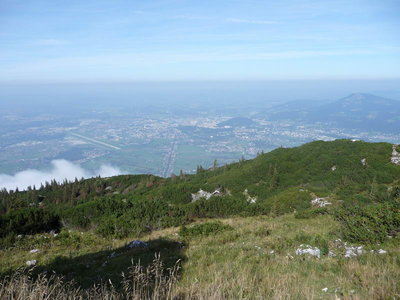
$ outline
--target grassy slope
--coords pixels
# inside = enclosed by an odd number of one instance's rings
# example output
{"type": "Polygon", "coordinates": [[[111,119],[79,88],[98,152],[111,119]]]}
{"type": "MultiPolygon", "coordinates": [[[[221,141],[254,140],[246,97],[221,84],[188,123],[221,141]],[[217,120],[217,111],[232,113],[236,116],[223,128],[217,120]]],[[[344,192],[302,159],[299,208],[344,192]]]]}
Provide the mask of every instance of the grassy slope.
{"type": "MultiPolygon", "coordinates": [[[[371,185],[374,181],[381,184],[390,184],[400,180],[400,168],[390,163],[390,158],[392,146],[386,143],[378,143],[352,142],[348,140],[338,140],[331,142],[325,142],[319,141],[306,144],[302,146],[288,149],[280,148],[251,160],[235,163],[188,177],[184,184],[188,186],[199,187],[211,191],[219,186],[225,187],[237,195],[241,195],[244,189],[248,189],[250,194],[257,196],[262,200],[270,197],[293,186],[305,186],[311,191],[325,195],[334,194],[343,199],[348,200],[360,193],[368,193],[371,185]],[[274,190],[270,188],[274,170],[275,168],[280,182],[274,190]],[[367,166],[363,166],[361,162],[362,158],[366,158],[367,166]],[[331,170],[332,166],[336,166],[336,171],[331,170]]],[[[175,182],[167,181],[164,187],[159,187],[159,191],[169,188],[178,190],[179,186],[175,182]]]]}
{"type": "Polygon", "coordinates": [[[349,184],[356,182],[370,183],[371,177],[376,176],[378,181],[389,183],[395,178],[399,179],[400,173],[399,168],[390,163],[391,145],[386,143],[376,143],[354,142],[346,140],[339,140],[332,142],[325,142],[319,141],[306,144],[302,146],[288,149],[281,148],[260,156],[253,160],[228,166],[227,171],[219,170],[206,181],[208,182],[228,186],[234,186],[238,189],[255,186],[270,176],[268,172],[269,166],[276,166],[280,177],[280,186],[285,187],[304,184],[316,187],[323,187],[330,191],[336,185],[341,184],[344,176],[350,180],[349,184]],[[360,163],[364,157],[367,161],[367,168],[360,163]],[[336,171],[330,171],[333,166],[337,167],[336,171]]]}
{"type": "MultiPolygon", "coordinates": [[[[54,270],[70,279],[74,279],[84,286],[110,278],[114,283],[133,261],[148,262],[160,251],[168,266],[179,258],[183,259],[183,277],[176,287],[176,293],[201,299],[240,298],[254,299],[261,298],[289,299],[334,299],[335,295],[351,296],[355,299],[380,299],[400,297],[400,274],[399,237],[390,239],[382,245],[370,246],[374,250],[381,248],[389,251],[386,255],[367,254],[351,259],[323,255],[320,259],[294,256],[295,248],[304,243],[333,250],[339,224],[327,215],[303,220],[294,218],[293,213],[277,217],[264,216],[252,217],[232,217],[221,220],[235,229],[208,237],[185,240],[177,235],[178,228],[169,228],[155,231],[139,238],[150,241],[150,249],[127,249],[124,244],[139,236],[131,235],[123,239],[102,238],[92,232],[64,231],[56,238],[44,238],[40,235],[26,237],[18,241],[13,249],[0,250],[0,274],[24,265],[27,259],[38,259],[38,270],[54,270]],[[37,254],[28,253],[33,247],[41,251],[37,254]],[[114,252],[118,253],[118,257],[108,258],[114,252]],[[184,248],[177,242],[184,242],[184,248]],[[327,286],[328,292],[321,291],[327,286]]],[[[221,185],[235,196],[244,198],[243,191],[247,188],[251,196],[257,196],[259,205],[279,206],[304,193],[300,200],[309,204],[312,195],[329,196],[334,203],[339,205],[341,199],[348,203],[355,201],[368,203],[373,183],[385,188],[400,181],[400,168],[390,163],[391,144],[382,143],[370,144],[343,140],[332,142],[315,142],[291,149],[277,149],[254,159],[233,164],[183,178],[167,179],[153,178],[149,185],[149,176],[120,176],[106,180],[106,185],[113,185],[113,191],[121,192],[134,183],[138,186],[127,194],[112,196],[116,198],[162,199],[168,202],[183,204],[190,200],[190,193],[202,188],[211,191],[221,185]],[[277,168],[278,185],[271,189],[273,170],[277,168]],[[176,193],[183,193],[185,197],[175,198],[176,193]],[[360,163],[364,157],[367,161],[367,167],[360,163]],[[301,187],[306,192],[298,192],[301,187]],[[331,166],[337,166],[333,172],[331,166]]],[[[89,200],[79,199],[81,203],[89,200]]]]}
{"type": "Polygon", "coordinates": [[[200,299],[266,299],[335,299],[334,296],[352,296],[356,299],[383,299],[399,295],[400,267],[398,240],[390,240],[384,244],[369,249],[383,248],[389,252],[381,255],[368,253],[356,258],[330,257],[323,255],[320,259],[294,255],[295,249],[301,244],[306,243],[314,246],[327,244],[329,248],[339,253],[333,243],[338,225],[330,216],[322,216],[305,220],[295,219],[292,214],[274,218],[265,216],[221,219],[223,223],[231,225],[234,229],[206,237],[196,237],[185,240],[177,235],[178,228],[172,228],[156,231],[142,238],[154,244],[150,249],[128,249],[123,245],[131,239],[119,240],[104,240],[87,233],[82,234],[78,232],[70,233],[68,238],[53,238],[51,242],[44,242],[42,238],[13,250],[0,252],[1,269],[20,266],[28,259],[39,259],[39,269],[55,270],[65,275],[67,279],[73,278],[85,286],[101,279],[105,281],[110,277],[115,284],[120,278],[121,272],[127,270],[131,260],[136,261],[140,258],[145,262],[152,259],[155,252],[161,252],[162,258],[171,260],[179,258],[183,259],[183,277],[175,288],[175,293],[200,299]],[[33,245],[40,249],[40,253],[31,255],[28,251],[33,245]],[[184,242],[186,246],[181,250],[174,241],[184,242]],[[122,255],[113,258],[107,258],[113,251],[122,255]],[[328,292],[321,291],[327,286],[328,292]],[[108,265],[102,265],[106,260],[108,265]]]}
{"type": "MultiPolygon", "coordinates": [[[[286,149],[280,148],[268,153],[260,155],[254,159],[231,164],[212,170],[208,170],[195,175],[185,175],[184,180],[178,177],[166,179],[147,175],[130,175],[118,176],[106,179],[91,179],[86,182],[95,184],[96,188],[92,188],[90,192],[85,192],[73,200],[73,204],[90,201],[97,197],[111,196],[115,193],[123,194],[121,198],[139,198],[163,200],[167,202],[184,204],[190,202],[191,198],[190,193],[198,192],[199,187],[212,192],[216,187],[223,187],[229,190],[235,196],[244,198],[242,194],[246,188],[252,196],[258,196],[260,200],[265,200],[289,188],[302,186],[320,196],[334,194],[344,200],[349,200],[360,194],[367,195],[370,191],[372,183],[383,184],[393,184],[400,181],[400,168],[390,163],[392,145],[385,143],[378,143],[352,142],[348,140],[338,140],[331,142],[312,142],[299,147],[286,149]],[[271,188],[273,177],[279,181],[275,186],[271,188]],[[363,166],[360,161],[366,159],[367,165],[363,166]],[[103,190],[107,186],[113,187],[110,191],[103,190]],[[335,171],[330,170],[333,166],[337,167],[335,171]]],[[[35,195],[43,195],[47,199],[59,200],[63,194],[63,188],[56,188],[49,191],[37,191],[35,195]]],[[[78,192],[85,183],[76,184],[78,192]]],[[[25,194],[26,200],[31,201],[29,195],[33,192],[25,194]]]]}
{"type": "Polygon", "coordinates": [[[234,227],[234,231],[228,231],[212,237],[192,240],[187,252],[188,262],[185,266],[184,279],[179,283],[178,290],[183,290],[187,294],[199,295],[202,299],[240,298],[255,299],[259,298],[284,299],[316,299],[321,298],[332,299],[334,295],[352,295],[361,299],[381,299],[400,293],[398,283],[400,279],[399,262],[399,250],[394,243],[381,246],[390,249],[388,255],[367,254],[357,259],[348,259],[324,256],[320,259],[295,256],[294,249],[303,243],[315,244],[322,241],[328,241],[329,248],[333,248],[333,234],[337,228],[337,224],[329,217],[324,216],[309,220],[298,220],[289,215],[276,218],[261,217],[228,219],[223,221],[234,227]],[[329,288],[327,294],[321,290],[325,287],[329,288]],[[275,254],[269,254],[272,249],[275,254]]]}

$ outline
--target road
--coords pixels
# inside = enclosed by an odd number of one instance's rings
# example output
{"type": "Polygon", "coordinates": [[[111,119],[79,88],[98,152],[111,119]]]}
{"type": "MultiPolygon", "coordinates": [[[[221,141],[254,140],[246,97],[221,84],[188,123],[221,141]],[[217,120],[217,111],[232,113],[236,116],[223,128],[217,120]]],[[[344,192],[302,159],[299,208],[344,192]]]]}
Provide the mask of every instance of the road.
{"type": "Polygon", "coordinates": [[[167,155],[167,157],[164,171],[162,174],[163,177],[167,177],[171,175],[174,169],[175,160],[176,156],[177,149],[178,147],[178,143],[176,137],[175,137],[173,141],[170,149],[167,155]]]}

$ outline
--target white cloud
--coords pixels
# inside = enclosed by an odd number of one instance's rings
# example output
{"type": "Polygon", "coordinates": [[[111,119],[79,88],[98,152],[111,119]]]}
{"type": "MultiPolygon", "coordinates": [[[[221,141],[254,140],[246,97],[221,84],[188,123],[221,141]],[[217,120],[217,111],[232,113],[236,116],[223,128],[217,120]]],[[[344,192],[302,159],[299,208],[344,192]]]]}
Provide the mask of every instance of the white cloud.
{"type": "Polygon", "coordinates": [[[54,179],[58,182],[61,182],[66,179],[71,181],[75,179],[95,177],[95,176],[108,177],[118,175],[122,173],[119,169],[108,165],[102,165],[98,170],[93,172],[86,170],[80,166],[66,160],[53,160],[51,163],[52,166],[50,170],[40,170],[28,169],[17,173],[13,175],[0,174],[0,188],[5,188],[8,190],[14,190],[17,186],[19,190],[23,190],[30,186],[34,186],[39,187],[41,183],[49,182],[54,179]]]}

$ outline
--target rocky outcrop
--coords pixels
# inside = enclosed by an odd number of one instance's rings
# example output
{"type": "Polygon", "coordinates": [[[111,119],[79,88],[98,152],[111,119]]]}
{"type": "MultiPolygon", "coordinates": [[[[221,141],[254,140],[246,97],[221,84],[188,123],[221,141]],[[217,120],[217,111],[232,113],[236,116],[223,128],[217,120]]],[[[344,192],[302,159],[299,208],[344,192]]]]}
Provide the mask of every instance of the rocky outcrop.
{"type": "Polygon", "coordinates": [[[317,257],[318,258],[320,258],[321,254],[321,252],[319,248],[310,246],[311,245],[303,245],[303,244],[299,246],[300,247],[296,249],[295,254],[298,255],[305,255],[305,254],[317,257]]]}
{"type": "Polygon", "coordinates": [[[326,200],[326,198],[321,198],[317,197],[311,200],[311,205],[315,207],[325,207],[332,204],[332,203],[326,200]]]}
{"type": "MultiPolygon", "coordinates": [[[[338,239],[333,242],[333,246],[335,247],[335,252],[329,249],[327,255],[329,257],[343,257],[348,259],[357,257],[361,255],[369,253],[374,254],[382,255],[387,254],[387,251],[383,249],[375,250],[370,250],[368,251],[363,248],[363,246],[350,245],[346,242],[338,239]]],[[[321,250],[317,247],[315,247],[308,245],[302,244],[295,250],[295,254],[299,256],[304,255],[313,257],[320,258],[322,254],[321,250]]]]}
{"type": "Polygon", "coordinates": [[[37,260],[28,260],[27,262],[26,260],[26,265],[29,266],[35,266],[37,264],[37,260]]]}
{"type": "Polygon", "coordinates": [[[245,197],[247,202],[250,203],[256,203],[257,201],[257,197],[255,196],[253,197],[249,195],[248,190],[249,189],[245,189],[243,193],[243,194],[245,197]]]}
{"type": "Polygon", "coordinates": [[[148,247],[148,243],[144,242],[140,240],[134,240],[130,242],[127,246],[129,248],[146,248],[148,247]]]}
{"type": "Polygon", "coordinates": [[[368,165],[367,164],[366,158],[362,158],[364,159],[361,159],[361,164],[364,166],[368,165]]]}
{"type": "Polygon", "coordinates": [[[222,196],[222,193],[220,189],[219,188],[212,192],[208,192],[201,189],[196,193],[192,194],[194,193],[191,194],[192,198],[192,202],[196,201],[202,198],[204,198],[207,200],[214,196],[222,196]]]}
{"type": "Polygon", "coordinates": [[[363,246],[349,246],[345,245],[345,253],[344,257],[347,258],[349,258],[356,257],[364,253],[363,246]]]}
{"type": "Polygon", "coordinates": [[[393,148],[391,159],[391,163],[392,163],[396,165],[400,165],[400,153],[396,151],[396,149],[397,145],[393,145],[393,146],[392,150],[393,148]]]}

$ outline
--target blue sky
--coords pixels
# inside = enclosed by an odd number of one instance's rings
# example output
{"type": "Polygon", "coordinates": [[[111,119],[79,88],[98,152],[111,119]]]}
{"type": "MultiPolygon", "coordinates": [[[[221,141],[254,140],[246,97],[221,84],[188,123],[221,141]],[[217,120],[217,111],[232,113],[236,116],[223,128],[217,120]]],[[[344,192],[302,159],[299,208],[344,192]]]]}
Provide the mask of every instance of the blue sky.
{"type": "Polygon", "coordinates": [[[222,0],[218,1],[138,0],[123,1],[119,0],[78,0],[59,1],[53,0],[0,0],[0,81],[45,82],[62,81],[186,80],[201,80],[306,79],[371,79],[400,78],[400,1],[379,0],[283,1],[222,0]]]}

